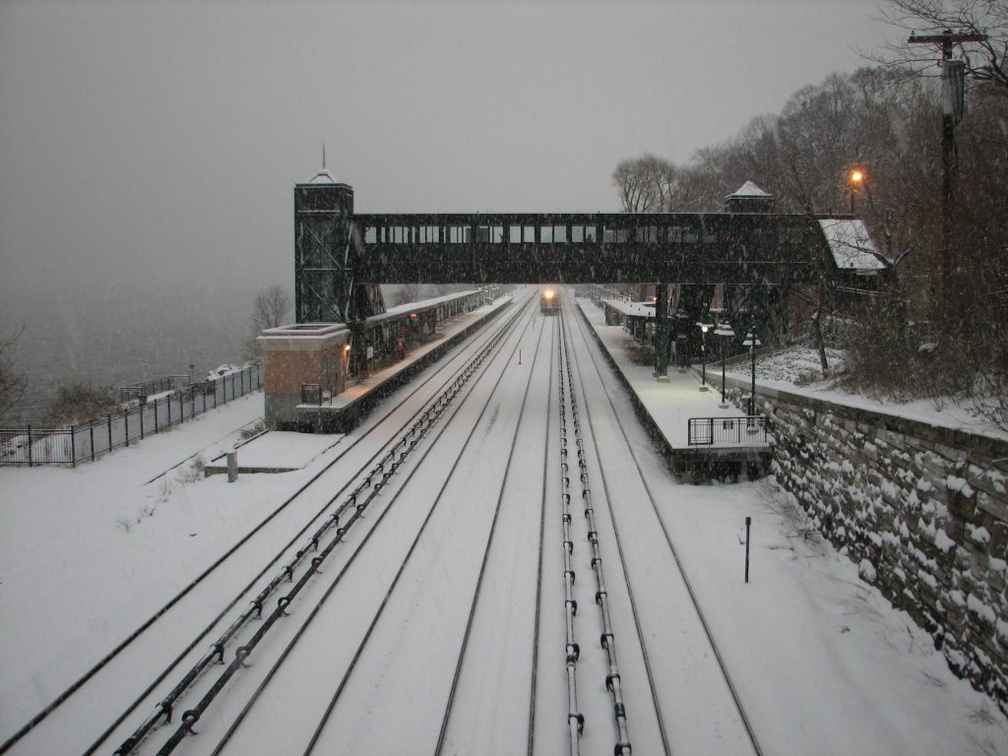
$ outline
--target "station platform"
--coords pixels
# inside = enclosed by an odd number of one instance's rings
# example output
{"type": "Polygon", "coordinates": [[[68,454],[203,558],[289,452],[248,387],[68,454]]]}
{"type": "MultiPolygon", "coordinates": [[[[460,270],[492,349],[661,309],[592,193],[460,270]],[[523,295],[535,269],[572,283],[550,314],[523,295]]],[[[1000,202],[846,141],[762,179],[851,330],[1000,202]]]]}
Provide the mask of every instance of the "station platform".
{"type": "MultiPolygon", "coordinates": [[[[578,308],[630,395],[638,416],[674,474],[685,482],[713,479],[737,479],[744,473],[750,478],[760,477],[770,469],[771,445],[763,428],[763,418],[748,419],[736,406],[723,407],[721,403],[720,364],[707,364],[706,374],[708,390],[702,390],[700,370],[692,368],[685,371],[670,365],[667,382],[655,378],[653,365],[639,363],[633,358],[640,348],[634,337],[620,325],[607,325],[605,311],[590,300],[578,298],[578,308]],[[690,419],[702,419],[726,434],[717,434],[709,443],[690,443],[690,419]],[[751,432],[758,422],[761,433],[751,432]]],[[[736,388],[730,393],[737,398],[739,393],[736,388]]]]}
{"type": "MultiPolygon", "coordinates": [[[[712,479],[737,480],[742,474],[756,479],[768,470],[772,450],[762,418],[747,418],[736,406],[721,404],[719,364],[707,364],[707,390],[702,389],[701,371],[695,367],[685,370],[671,366],[666,380],[656,380],[653,365],[635,359],[640,350],[639,342],[620,325],[607,325],[605,311],[588,299],[576,299],[578,310],[627,390],[639,418],[672,472],[686,483],[712,479]],[[709,428],[709,436],[696,442],[698,420],[700,429],[709,428]],[[690,433],[691,419],[694,423],[693,440],[690,433]]],[[[344,391],[317,404],[306,403],[296,406],[300,419],[296,430],[320,433],[347,433],[354,429],[382,398],[411,380],[414,375],[443,356],[447,350],[497,316],[513,302],[511,296],[504,296],[446,322],[436,339],[416,346],[402,359],[351,384],[344,391]]],[[[740,392],[733,386],[728,399],[737,398],[740,392]]],[[[297,469],[300,465],[292,464],[287,469],[297,469]]],[[[730,385],[739,381],[729,377],[730,385]]]]}
{"type": "MultiPolygon", "coordinates": [[[[317,458],[339,442],[342,436],[335,437],[327,435],[308,434],[286,431],[271,431],[261,433],[239,442],[234,447],[237,457],[238,466],[236,470],[237,474],[277,473],[290,472],[303,469],[317,458]]],[[[204,475],[208,477],[218,474],[228,474],[226,457],[227,453],[216,455],[210,462],[205,464],[204,475]]]]}
{"type": "MultiPolygon", "coordinates": [[[[298,417],[297,430],[327,433],[345,433],[355,428],[380,400],[409,381],[414,375],[442,357],[450,348],[495,318],[511,304],[513,299],[510,295],[499,297],[488,303],[444,322],[438,329],[436,339],[412,347],[403,358],[350,384],[342,391],[317,403],[302,403],[297,406],[298,417]]],[[[410,310],[408,305],[403,308],[404,312],[410,310]]]]}

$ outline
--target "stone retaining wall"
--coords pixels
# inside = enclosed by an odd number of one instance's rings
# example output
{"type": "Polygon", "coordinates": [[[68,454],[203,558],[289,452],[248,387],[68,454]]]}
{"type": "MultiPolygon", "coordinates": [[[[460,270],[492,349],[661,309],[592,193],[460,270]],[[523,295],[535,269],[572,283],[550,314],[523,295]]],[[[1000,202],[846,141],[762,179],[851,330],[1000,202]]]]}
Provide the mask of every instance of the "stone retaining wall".
{"type": "MultiPolygon", "coordinates": [[[[871,411],[849,407],[791,393],[757,388],[759,410],[770,417],[776,443],[772,471],[781,486],[794,495],[821,533],[858,565],[863,578],[877,586],[895,606],[906,610],[932,637],[954,671],[991,695],[1008,714],[1008,492],[1008,442],[871,411]]],[[[734,398],[740,401],[745,382],[732,380],[734,398]]]]}

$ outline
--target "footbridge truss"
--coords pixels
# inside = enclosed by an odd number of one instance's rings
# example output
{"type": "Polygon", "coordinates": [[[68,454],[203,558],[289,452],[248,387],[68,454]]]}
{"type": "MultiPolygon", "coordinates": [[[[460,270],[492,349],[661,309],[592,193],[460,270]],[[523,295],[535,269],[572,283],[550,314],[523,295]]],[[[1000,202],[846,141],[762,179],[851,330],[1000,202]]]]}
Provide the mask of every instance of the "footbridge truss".
{"type": "MultiPolygon", "coordinates": [[[[789,287],[860,274],[854,263],[843,263],[824,228],[825,219],[810,215],[770,213],[773,198],[766,194],[747,204],[742,194],[729,196],[723,213],[571,213],[355,214],[353,188],[335,181],[324,169],[310,182],[295,186],[295,316],[298,323],[325,322],[361,323],[384,312],[380,284],[610,284],[619,283],[656,284],[658,373],[664,374],[668,351],[670,286],[679,285],[674,309],[686,319],[706,312],[714,285],[723,285],[756,301],[780,301],[789,287]]],[[[872,266],[883,265],[872,257],[872,266]]]]}
{"type": "Polygon", "coordinates": [[[384,311],[379,284],[650,283],[672,285],[784,287],[818,280],[824,275],[845,274],[830,245],[820,218],[805,214],[772,213],[773,198],[749,182],[726,200],[725,211],[702,213],[563,213],[355,214],[353,188],[334,179],[324,167],[310,182],[294,186],[295,248],[295,316],[298,322],[358,322],[384,311]]]}
{"type": "Polygon", "coordinates": [[[590,283],[747,284],[774,285],[810,281],[819,269],[817,259],[826,260],[830,253],[817,219],[800,214],[722,213],[474,214],[358,214],[349,218],[355,256],[353,267],[356,283],[590,283]]]}

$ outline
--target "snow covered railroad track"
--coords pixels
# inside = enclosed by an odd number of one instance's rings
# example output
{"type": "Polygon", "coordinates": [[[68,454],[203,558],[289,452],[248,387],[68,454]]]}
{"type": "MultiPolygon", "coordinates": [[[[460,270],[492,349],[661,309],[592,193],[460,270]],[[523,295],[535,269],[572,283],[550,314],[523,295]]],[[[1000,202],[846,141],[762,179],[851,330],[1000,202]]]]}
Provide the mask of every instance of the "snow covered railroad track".
{"type": "MultiPolygon", "coordinates": [[[[234,676],[254,663],[260,663],[258,648],[269,632],[269,642],[259,648],[280,644],[273,636],[284,634],[270,630],[293,624],[281,620],[304,602],[313,600],[299,595],[325,569],[345,566],[355,558],[344,556],[351,546],[342,546],[361,528],[352,526],[363,521],[369,506],[391,482],[399,467],[474,376],[480,374],[482,362],[497,351],[497,344],[511,329],[520,311],[462,352],[465,359],[461,367],[446,367],[436,371],[438,379],[424,381],[440,391],[434,398],[424,397],[427,405],[410,413],[408,427],[399,420],[389,420],[410,401],[400,402],[378,425],[398,436],[398,440],[382,441],[379,450],[370,455],[364,465],[351,473],[350,480],[362,478],[340,504],[336,504],[350,486],[346,483],[309,524],[299,530],[298,537],[303,536],[310,525],[321,520],[321,525],[308,537],[251,604],[172,691],[168,703],[161,701],[140,728],[124,740],[117,753],[132,753],[159,724],[172,724],[174,730],[157,753],[170,753],[184,741],[234,676]],[[189,702],[198,698],[193,707],[182,709],[175,698],[184,692],[189,702]],[[218,677],[209,666],[213,661],[226,665],[218,677]],[[229,641],[232,648],[225,661],[226,646],[229,641]],[[173,710],[179,712],[173,724],[170,716],[173,710]],[[244,638],[240,646],[236,638],[244,638]],[[212,679],[201,680],[203,674],[212,679]]],[[[370,447],[357,441],[350,450],[370,451],[370,447]]],[[[388,439],[384,433],[374,434],[379,439],[388,439]]],[[[293,543],[288,543],[285,550],[290,552],[293,543]]],[[[374,427],[364,434],[371,435],[374,427]]]]}
{"type": "Polygon", "coordinates": [[[423,378],[405,386],[385,415],[363,424],[357,437],[344,439],[319,471],[250,531],[236,534],[236,542],[204,571],[94,665],[81,668],[74,683],[0,746],[0,753],[110,752],[118,745],[129,748],[166,719],[169,713],[184,711],[180,699],[229,646],[234,646],[237,634],[259,611],[267,596],[281,586],[274,578],[272,590],[253,595],[265,575],[287,557],[285,577],[293,578],[295,567],[313,556],[305,550],[291,558],[295,543],[316,524],[324,521],[354,479],[365,476],[376,460],[401,454],[387,439],[420,422],[416,419],[445,386],[457,381],[466,364],[510,326],[499,325],[477,334],[450,357],[428,370],[423,378]],[[254,604],[237,619],[224,619],[245,601],[254,604]],[[139,729],[135,720],[146,710],[154,711],[139,729]],[[87,728],[68,728],[67,722],[88,722],[87,728]],[[213,642],[209,652],[198,650],[199,645],[213,642]],[[180,680],[169,694],[166,689],[173,679],[180,680]],[[216,612],[209,625],[202,625],[216,612]]]}
{"type": "MultiPolygon", "coordinates": [[[[590,461],[581,467],[598,471],[603,489],[591,491],[597,502],[593,508],[586,504],[585,519],[594,524],[589,538],[602,544],[605,553],[618,555],[618,561],[606,561],[610,582],[595,595],[596,604],[604,596],[608,598],[614,635],[620,644],[620,673],[617,678],[626,701],[625,711],[637,750],[643,753],[688,753],[759,754],[763,753],[671,537],[645,471],[639,461],[643,432],[626,406],[627,396],[615,392],[600,372],[608,369],[579,314],[564,306],[563,321],[570,334],[573,394],[583,396],[583,416],[580,426],[587,439],[578,452],[590,461]]],[[[600,647],[609,653],[605,628],[600,647]]],[[[611,671],[606,673],[606,686],[611,689],[611,671]]],[[[593,552],[590,565],[594,570],[598,558],[593,552]]]]}
{"type": "MultiPolygon", "coordinates": [[[[235,675],[208,717],[183,723],[161,754],[178,745],[180,751],[244,753],[263,749],[263,731],[285,736],[265,750],[288,752],[302,749],[302,740],[316,730],[323,740],[336,731],[342,751],[346,728],[339,724],[324,726],[326,718],[358,720],[353,708],[361,696],[349,692],[350,715],[340,695],[368,678],[360,671],[403,643],[388,641],[387,634],[399,635],[403,628],[402,611],[434,613],[421,624],[438,627],[442,613],[441,603],[418,602],[417,585],[428,582],[416,574],[439,549],[431,549],[430,532],[454,527],[453,543],[477,549],[482,538],[471,540],[467,536],[483,522],[485,507],[466,493],[490,484],[485,475],[473,469],[474,458],[486,464],[483,473],[495,475],[502,455],[488,452],[490,446],[508,456],[508,442],[498,433],[488,434],[495,423],[512,423],[500,411],[511,404],[515,387],[523,383],[527,392],[531,376],[503,369],[513,360],[531,320],[524,318],[500,350],[447,409],[441,422],[429,431],[429,441],[387,483],[361,523],[344,534],[342,546],[315,576],[313,585],[286,605],[289,616],[277,621],[250,661],[252,666],[235,675]],[[199,738],[184,737],[190,723],[198,725],[199,738]],[[326,700],[330,702],[328,715],[319,712],[326,700]],[[292,690],[304,691],[292,701],[292,690]]],[[[468,592],[451,589],[445,598],[464,613],[452,617],[477,626],[482,621],[471,612],[480,602],[464,598],[468,592]]],[[[444,660],[442,652],[453,655],[459,689],[465,691],[461,646],[440,643],[436,658],[444,660]]],[[[438,717],[443,738],[451,738],[450,703],[438,717]]],[[[453,570],[456,579],[466,582],[478,572],[478,564],[453,570]]],[[[520,666],[527,680],[528,657],[523,646],[520,666]]],[[[524,484],[527,478],[519,473],[508,478],[524,484]]],[[[544,422],[545,414],[536,409],[533,416],[544,422]]],[[[542,467],[542,448],[534,456],[542,467]]],[[[380,746],[369,752],[394,752],[380,746]]],[[[534,591],[528,605],[534,614],[534,591]]],[[[530,584],[533,588],[539,577],[533,573],[530,584]]],[[[423,685],[426,676],[413,679],[423,685]]],[[[375,734],[390,734],[380,727],[375,734]]],[[[393,706],[383,699],[382,708],[393,706]]],[[[540,447],[546,443],[543,429],[540,447]]],[[[481,651],[471,655],[478,661],[481,651]]]]}
{"type": "MultiPolygon", "coordinates": [[[[575,640],[574,626],[578,603],[574,596],[576,575],[571,559],[575,546],[572,529],[580,530],[583,537],[582,545],[589,553],[591,571],[595,578],[595,603],[598,607],[601,624],[600,646],[605,653],[605,687],[611,693],[615,742],[613,753],[617,756],[630,756],[632,750],[627,723],[627,714],[622,692],[622,680],[616,653],[617,641],[614,633],[592,493],[590,465],[581,424],[581,415],[578,398],[579,391],[574,382],[572,353],[568,345],[569,338],[561,338],[559,375],[560,413],[561,471],[564,534],[563,549],[565,561],[565,608],[568,630],[566,649],[566,663],[568,671],[568,725],[570,729],[570,751],[573,756],[578,756],[585,719],[577,705],[576,686],[576,668],[580,658],[580,645],[575,640]],[[579,481],[584,517],[584,528],[573,528],[570,482],[575,472],[579,481]],[[576,454],[576,471],[570,454],[570,439],[576,454]]],[[[568,335],[565,316],[563,334],[568,335]]]]}

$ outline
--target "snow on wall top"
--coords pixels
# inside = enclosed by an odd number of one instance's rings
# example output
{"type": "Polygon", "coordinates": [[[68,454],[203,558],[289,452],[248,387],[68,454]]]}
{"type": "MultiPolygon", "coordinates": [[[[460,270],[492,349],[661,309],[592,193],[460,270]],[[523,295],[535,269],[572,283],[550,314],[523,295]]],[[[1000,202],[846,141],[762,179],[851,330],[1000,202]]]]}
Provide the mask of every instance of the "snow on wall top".
{"type": "Polygon", "coordinates": [[[876,271],[886,267],[862,220],[849,219],[820,219],[819,222],[838,268],[849,270],[876,271]]]}
{"type": "Polygon", "coordinates": [[[280,337],[284,338],[297,337],[305,337],[314,338],[332,336],[344,332],[348,332],[346,325],[342,323],[324,322],[312,322],[314,323],[287,324],[262,331],[260,338],[267,339],[271,337],[280,337]]]}

